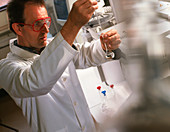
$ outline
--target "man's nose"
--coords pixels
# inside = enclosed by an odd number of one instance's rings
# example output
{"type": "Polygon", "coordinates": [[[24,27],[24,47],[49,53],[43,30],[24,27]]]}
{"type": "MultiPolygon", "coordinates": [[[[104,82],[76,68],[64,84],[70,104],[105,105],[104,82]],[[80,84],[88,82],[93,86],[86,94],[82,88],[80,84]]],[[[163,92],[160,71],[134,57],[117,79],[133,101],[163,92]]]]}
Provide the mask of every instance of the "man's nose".
{"type": "Polygon", "coordinates": [[[45,22],[43,25],[42,31],[45,33],[48,33],[49,32],[49,28],[45,22]]]}

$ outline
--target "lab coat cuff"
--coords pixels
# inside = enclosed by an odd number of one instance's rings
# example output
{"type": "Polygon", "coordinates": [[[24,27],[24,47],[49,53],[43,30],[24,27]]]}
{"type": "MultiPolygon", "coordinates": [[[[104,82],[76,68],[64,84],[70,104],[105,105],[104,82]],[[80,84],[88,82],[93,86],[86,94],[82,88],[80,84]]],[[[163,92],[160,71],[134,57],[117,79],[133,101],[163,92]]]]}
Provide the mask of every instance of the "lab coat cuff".
{"type": "Polygon", "coordinates": [[[98,44],[98,48],[101,52],[104,57],[106,54],[103,48],[102,47],[100,40],[101,39],[98,40],[100,44],[98,44]]]}

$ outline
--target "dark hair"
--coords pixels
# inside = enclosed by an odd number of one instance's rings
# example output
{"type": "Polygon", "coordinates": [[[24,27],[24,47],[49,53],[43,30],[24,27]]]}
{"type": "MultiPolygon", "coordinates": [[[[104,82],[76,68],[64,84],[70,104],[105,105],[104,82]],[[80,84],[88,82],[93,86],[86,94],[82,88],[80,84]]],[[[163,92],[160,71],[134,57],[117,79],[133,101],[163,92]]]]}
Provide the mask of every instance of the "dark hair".
{"type": "Polygon", "coordinates": [[[44,0],[12,0],[8,3],[7,7],[7,11],[9,20],[10,30],[14,32],[15,34],[15,32],[12,27],[12,24],[15,23],[24,23],[25,21],[24,16],[24,12],[25,6],[29,1],[29,3],[38,5],[43,6],[45,7],[45,3],[44,0]]]}

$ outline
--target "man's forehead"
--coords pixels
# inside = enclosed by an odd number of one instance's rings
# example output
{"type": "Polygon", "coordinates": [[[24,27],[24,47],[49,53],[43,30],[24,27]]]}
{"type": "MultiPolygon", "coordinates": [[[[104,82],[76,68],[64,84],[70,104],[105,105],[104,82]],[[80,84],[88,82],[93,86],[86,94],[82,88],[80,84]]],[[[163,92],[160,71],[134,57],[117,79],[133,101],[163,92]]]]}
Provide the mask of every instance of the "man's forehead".
{"type": "Polygon", "coordinates": [[[27,3],[25,6],[24,13],[24,17],[25,21],[32,21],[32,22],[36,20],[41,18],[49,16],[48,15],[47,11],[45,7],[46,6],[40,5],[39,5],[31,3],[27,3]]]}

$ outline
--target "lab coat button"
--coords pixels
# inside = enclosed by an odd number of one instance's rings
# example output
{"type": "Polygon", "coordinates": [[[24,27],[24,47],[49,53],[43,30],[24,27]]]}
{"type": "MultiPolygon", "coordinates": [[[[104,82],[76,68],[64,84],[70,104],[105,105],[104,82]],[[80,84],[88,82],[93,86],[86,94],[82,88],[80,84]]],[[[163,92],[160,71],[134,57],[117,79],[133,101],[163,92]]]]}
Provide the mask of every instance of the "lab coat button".
{"type": "Polygon", "coordinates": [[[78,105],[77,104],[76,100],[74,103],[74,106],[78,105]]]}
{"type": "Polygon", "coordinates": [[[63,80],[64,82],[68,79],[64,77],[63,80]]]}
{"type": "Polygon", "coordinates": [[[82,129],[83,132],[85,130],[85,126],[83,126],[82,129]]]}

